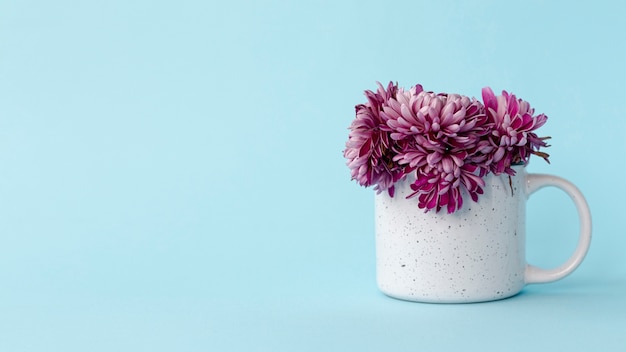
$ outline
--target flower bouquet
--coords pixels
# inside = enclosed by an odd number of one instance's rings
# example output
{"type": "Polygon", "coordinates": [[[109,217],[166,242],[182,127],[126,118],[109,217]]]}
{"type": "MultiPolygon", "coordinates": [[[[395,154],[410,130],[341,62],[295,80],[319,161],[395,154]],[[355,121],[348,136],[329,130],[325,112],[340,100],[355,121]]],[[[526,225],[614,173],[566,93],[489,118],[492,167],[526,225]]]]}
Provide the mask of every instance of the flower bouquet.
{"type": "Polygon", "coordinates": [[[353,180],[366,187],[371,186],[379,193],[385,191],[393,198],[395,184],[413,173],[415,180],[410,186],[413,192],[407,198],[417,197],[419,207],[427,211],[434,209],[438,213],[443,207],[451,214],[462,207],[464,194],[476,202],[483,192],[484,176],[490,173],[514,175],[513,165],[527,164],[531,155],[538,155],[548,162],[549,155],[539,149],[548,146],[546,141],[550,137],[538,137],[534,131],[547,122],[547,116],[543,114],[535,115],[529,103],[505,91],[497,97],[489,87],[482,89],[482,101],[457,94],[426,92],[420,84],[406,90],[390,82],[385,89],[379,82],[377,92],[365,90],[367,103],[356,105],[356,117],[349,128],[350,132],[344,153],[353,180]]]}

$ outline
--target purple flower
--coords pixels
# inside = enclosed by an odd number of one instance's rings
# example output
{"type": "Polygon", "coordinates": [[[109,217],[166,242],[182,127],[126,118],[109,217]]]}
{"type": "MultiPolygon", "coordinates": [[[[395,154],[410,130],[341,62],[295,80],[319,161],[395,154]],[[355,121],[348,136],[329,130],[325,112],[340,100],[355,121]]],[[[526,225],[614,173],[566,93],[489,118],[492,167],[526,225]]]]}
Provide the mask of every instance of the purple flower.
{"type": "Polygon", "coordinates": [[[406,198],[418,197],[418,207],[427,210],[434,209],[438,212],[441,208],[445,207],[449,213],[453,213],[457,209],[461,208],[463,204],[463,200],[461,192],[462,188],[466,189],[474,201],[478,201],[478,195],[483,193],[482,186],[484,186],[484,181],[480,176],[475,173],[478,167],[469,163],[465,163],[459,166],[456,162],[460,156],[447,155],[434,167],[429,166],[417,169],[416,174],[417,180],[409,186],[414,192],[406,198]]]}
{"type": "Polygon", "coordinates": [[[511,166],[516,164],[527,163],[531,154],[539,155],[548,162],[549,155],[543,152],[538,152],[539,148],[548,146],[544,141],[550,137],[539,138],[533,131],[544,125],[547,120],[547,116],[543,114],[533,116],[534,110],[529,103],[503,90],[501,95],[496,97],[490,87],[485,87],[482,91],[483,101],[492,131],[486,140],[481,144],[480,149],[486,157],[485,163],[494,174],[498,175],[504,173],[514,175],[515,173],[511,166]]]}
{"type": "Polygon", "coordinates": [[[387,191],[393,198],[395,184],[411,173],[416,177],[410,186],[413,191],[407,198],[417,197],[419,208],[438,211],[444,208],[451,213],[462,207],[464,194],[468,194],[475,202],[483,192],[484,183],[483,178],[488,173],[514,175],[511,165],[527,163],[531,153],[548,160],[549,155],[538,150],[542,147],[547,147],[545,140],[550,137],[539,138],[534,131],[548,120],[544,114],[536,115],[528,103],[505,91],[497,98],[489,87],[482,90],[483,103],[462,95],[427,92],[418,84],[407,91],[390,82],[386,89],[379,83],[377,92],[365,91],[367,102],[356,106],[356,119],[352,122],[344,154],[353,179],[363,186],[373,186],[377,192],[387,191]]]}
{"type": "Polygon", "coordinates": [[[350,127],[350,131],[344,154],[351,172],[352,179],[357,181],[362,186],[370,186],[374,185],[377,192],[387,191],[392,197],[394,192],[394,184],[404,176],[402,168],[394,160],[396,143],[390,137],[390,133],[386,127],[386,122],[381,115],[381,111],[390,99],[395,97],[398,91],[397,84],[389,83],[386,90],[378,81],[378,92],[364,91],[368,102],[364,104],[360,104],[355,107],[356,117],[350,127]]]}
{"type": "Polygon", "coordinates": [[[480,171],[475,162],[478,158],[476,148],[480,139],[489,133],[486,124],[487,120],[482,104],[475,99],[456,94],[437,94],[430,92],[424,92],[419,85],[408,92],[402,90],[384,106],[381,115],[391,130],[391,138],[397,141],[400,148],[393,160],[406,167],[407,173],[415,170],[417,179],[411,186],[414,191],[409,197],[418,196],[418,206],[427,210],[434,209],[438,211],[445,206],[450,214],[462,206],[461,188],[466,189],[474,201],[482,193],[483,179],[475,172],[480,171]]]}

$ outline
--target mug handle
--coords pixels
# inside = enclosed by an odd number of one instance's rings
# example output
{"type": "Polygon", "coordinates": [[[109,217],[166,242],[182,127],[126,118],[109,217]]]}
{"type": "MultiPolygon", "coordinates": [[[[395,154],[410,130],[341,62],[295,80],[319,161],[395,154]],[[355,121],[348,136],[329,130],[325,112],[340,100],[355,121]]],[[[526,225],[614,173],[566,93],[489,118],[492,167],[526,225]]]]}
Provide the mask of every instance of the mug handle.
{"type": "Polygon", "coordinates": [[[527,174],[526,179],[526,194],[529,196],[541,188],[548,186],[553,186],[559,188],[568,194],[576,206],[580,223],[580,230],[578,244],[572,256],[563,264],[557,268],[548,270],[539,268],[531,265],[526,265],[525,276],[525,280],[527,284],[538,283],[546,283],[558,280],[570,274],[580,265],[589,249],[591,238],[591,214],[587,203],[583,195],[575,185],[564,179],[556,176],[544,174],[527,174]]]}

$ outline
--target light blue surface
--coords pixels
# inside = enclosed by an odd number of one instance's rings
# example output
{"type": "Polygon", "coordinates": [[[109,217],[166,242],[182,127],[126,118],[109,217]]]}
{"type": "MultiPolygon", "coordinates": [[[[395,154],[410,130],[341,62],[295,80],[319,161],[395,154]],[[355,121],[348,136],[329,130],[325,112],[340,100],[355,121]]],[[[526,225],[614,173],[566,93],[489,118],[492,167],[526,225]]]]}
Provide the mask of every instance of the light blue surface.
{"type": "MultiPolygon", "coordinates": [[[[621,1],[555,2],[347,1],[25,1],[1,0],[0,5],[0,351],[478,351],[581,350],[623,351],[626,346],[626,279],[623,156],[626,152],[624,85],[626,80],[625,7],[621,1]],[[397,81],[405,88],[420,82],[426,89],[479,96],[482,86],[510,90],[550,117],[542,133],[552,136],[551,166],[535,159],[529,167],[530,172],[547,172],[568,178],[586,194],[595,221],[592,247],[580,270],[558,283],[529,286],[521,295],[505,301],[467,305],[431,305],[396,301],[380,294],[374,282],[373,192],[350,182],[342,153],[355,104],[364,102],[363,89],[374,89],[376,81],[397,81]]],[[[562,192],[546,189],[529,201],[528,254],[531,263],[552,268],[564,261],[575,248],[577,233],[574,207],[562,192]]]]}

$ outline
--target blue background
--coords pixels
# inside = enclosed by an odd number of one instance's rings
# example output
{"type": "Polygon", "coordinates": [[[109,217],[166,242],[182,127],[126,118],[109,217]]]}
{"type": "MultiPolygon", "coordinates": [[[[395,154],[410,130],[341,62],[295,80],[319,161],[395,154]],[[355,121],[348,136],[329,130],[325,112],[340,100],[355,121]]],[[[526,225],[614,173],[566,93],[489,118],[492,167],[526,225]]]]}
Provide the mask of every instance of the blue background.
{"type": "MultiPolygon", "coordinates": [[[[623,1],[478,1],[262,1],[70,1],[0,0],[0,351],[272,351],[593,350],[618,351],[626,346],[626,279],[623,160],[626,150],[624,88],[626,55],[623,1]],[[552,135],[551,166],[536,158],[529,167],[530,172],[547,172],[569,178],[586,194],[593,213],[594,240],[586,260],[574,274],[556,283],[529,286],[518,296],[504,301],[467,305],[435,305],[404,302],[384,297],[376,288],[374,264],[373,192],[350,181],[342,154],[355,105],[365,101],[362,92],[390,79],[406,87],[421,83],[426,89],[479,96],[482,86],[510,90],[550,117],[541,134],[552,135]]],[[[575,209],[565,194],[552,188],[533,196],[528,203],[528,262],[553,268],[563,262],[576,246],[578,226],[575,209]]]]}

